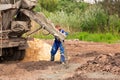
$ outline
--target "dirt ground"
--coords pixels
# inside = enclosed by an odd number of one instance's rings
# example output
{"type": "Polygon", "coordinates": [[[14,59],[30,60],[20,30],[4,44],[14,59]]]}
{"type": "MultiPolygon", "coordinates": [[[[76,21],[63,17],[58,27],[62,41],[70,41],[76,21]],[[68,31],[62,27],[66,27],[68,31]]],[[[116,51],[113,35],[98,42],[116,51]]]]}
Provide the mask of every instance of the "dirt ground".
{"type": "MultiPolygon", "coordinates": [[[[66,40],[65,43],[66,47],[66,51],[68,58],[68,60],[66,64],[60,64],[59,60],[54,62],[51,62],[47,60],[31,61],[32,60],[24,61],[11,61],[0,63],[0,80],[120,80],[120,43],[113,44],[99,43],[91,42],[87,42],[76,40],[66,40]]],[[[45,42],[50,45],[52,45],[53,40],[42,40],[45,42]]]]}

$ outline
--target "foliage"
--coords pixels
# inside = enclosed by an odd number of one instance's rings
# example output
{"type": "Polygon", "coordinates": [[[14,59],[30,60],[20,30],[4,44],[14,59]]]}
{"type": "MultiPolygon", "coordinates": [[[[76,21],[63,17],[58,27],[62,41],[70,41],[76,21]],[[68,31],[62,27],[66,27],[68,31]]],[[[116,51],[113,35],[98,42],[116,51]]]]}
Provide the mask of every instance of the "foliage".
{"type": "Polygon", "coordinates": [[[34,11],[39,12],[41,11],[41,7],[40,2],[39,0],[35,8],[34,7],[34,11]]]}
{"type": "Polygon", "coordinates": [[[120,31],[120,17],[119,19],[118,15],[111,15],[110,18],[110,32],[115,33],[119,33],[120,31]]]}
{"type": "Polygon", "coordinates": [[[73,0],[38,0],[38,5],[41,5],[36,7],[39,8],[37,7],[42,7],[40,8],[44,9],[50,12],[59,11],[64,11],[68,13],[73,13],[78,11],[79,10],[83,11],[87,8],[88,4],[89,3],[81,2],[77,2],[73,0]]]}
{"type": "Polygon", "coordinates": [[[118,14],[120,18],[120,0],[102,0],[104,1],[98,3],[102,4],[102,6],[104,9],[109,15],[118,14]]]}
{"type": "Polygon", "coordinates": [[[58,11],[63,11],[69,13],[75,13],[79,10],[83,11],[87,8],[88,4],[83,2],[77,2],[73,0],[59,0],[59,3],[57,7],[58,11]]]}
{"type": "Polygon", "coordinates": [[[105,31],[104,27],[105,27],[107,19],[107,15],[103,12],[105,11],[99,7],[98,8],[95,4],[94,6],[89,7],[84,13],[79,10],[79,11],[76,12],[78,13],[70,13],[72,14],[62,11],[60,12],[50,13],[49,18],[50,19],[56,24],[61,24],[61,25],[66,27],[70,27],[69,30],[72,31],[70,30],[74,31],[72,30],[77,31],[83,31],[96,32],[100,32],[105,31]]]}
{"type": "Polygon", "coordinates": [[[97,32],[103,32],[106,30],[104,28],[106,24],[107,19],[107,15],[105,14],[103,9],[100,9],[102,8],[95,5],[94,5],[90,7],[84,12],[86,13],[82,13],[84,14],[80,17],[81,19],[81,27],[83,31],[97,32]]]}
{"type": "Polygon", "coordinates": [[[41,7],[48,11],[52,12],[55,11],[58,4],[58,0],[39,0],[39,5],[40,3],[41,7]]]}
{"type": "Polygon", "coordinates": [[[61,12],[52,13],[50,14],[49,19],[51,19],[55,24],[59,24],[65,28],[69,29],[71,31],[72,30],[79,29],[80,22],[78,21],[80,21],[78,16],[80,15],[75,14],[71,14],[69,15],[65,12],[61,11],[61,12]]]}
{"type": "MultiPolygon", "coordinates": [[[[59,24],[65,28],[69,30],[67,31],[73,32],[78,31],[76,32],[86,31],[92,33],[101,32],[101,33],[105,32],[104,33],[108,32],[113,33],[120,33],[120,20],[119,13],[120,9],[119,8],[119,4],[117,4],[117,3],[111,3],[112,0],[105,0],[99,4],[100,3],[94,4],[90,4],[83,2],[76,2],[76,0],[39,0],[39,2],[36,8],[35,7],[35,11],[42,11],[53,23],[58,24],[59,24]],[[114,4],[113,5],[115,9],[113,10],[112,4],[114,4]],[[112,14],[108,14],[107,11],[110,13],[112,14]],[[104,2],[106,1],[107,3],[104,2]],[[108,10],[109,9],[111,10],[108,10]]],[[[119,3],[119,0],[113,0],[118,2],[119,3]]]]}
{"type": "MultiPolygon", "coordinates": [[[[111,20],[112,19],[111,16],[118,15],[119,19],[120,17],[120,0],[104,0],[99,2],[96,4],[101,4],[103,9],[106,11],[104,12],[108,15],[107,18],[108,16],[107,21],[106,27],[110,33],[112,31],[112,32],[116,30],[117,29],[117,32],[120,32],[118,27],[118,23],[117,24],[117,26],[113,26],[116,25],[116,24],[114,21],[115,24],[113,24],[113,21],[111,26],[111,20]],[[114,27],[115,29],[115,30],[113,29],[114,27]],[[113,30],[111,30],[112,28],[113,30]]],[[[118,21],[118,17],[117,19],[113,18],[114,20],[118,22],[118,21]]]]}

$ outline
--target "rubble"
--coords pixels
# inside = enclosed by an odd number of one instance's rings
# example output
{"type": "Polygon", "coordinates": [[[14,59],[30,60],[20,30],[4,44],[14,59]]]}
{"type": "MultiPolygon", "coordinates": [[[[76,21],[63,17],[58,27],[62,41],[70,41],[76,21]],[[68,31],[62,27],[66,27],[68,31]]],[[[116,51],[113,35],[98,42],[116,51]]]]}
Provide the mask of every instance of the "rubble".
{"type": "Polygon", "coordinates": [[[119,64],[120,60],[120,53],[115,53],[114,55],[104,54],[102,54],[96,57],[92,60],[88,60],[87,63],[83,64],[82,66],[77,69],[77,71],[81,71],[79,70],[86,71],[84,70],[91,72],[102,71],[109,72],[115,74],[120,75],[120,62],[119,64]]]}

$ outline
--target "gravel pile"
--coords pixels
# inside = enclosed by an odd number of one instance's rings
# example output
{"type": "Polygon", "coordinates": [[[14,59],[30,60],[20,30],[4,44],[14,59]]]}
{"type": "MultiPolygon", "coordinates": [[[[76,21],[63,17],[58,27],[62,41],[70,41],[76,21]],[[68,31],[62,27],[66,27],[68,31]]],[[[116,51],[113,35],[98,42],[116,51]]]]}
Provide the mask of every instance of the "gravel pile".
{"type": "Polygon", "coordinates": [[[96,57],[92,60],[86,61],[88,62],[82,65],[82,66],[77,69],[77,71],[82,71],[80,70],[85,71],[91,71],[89,72],[93,71],[92,72],[100,71],[111,72],[111,73],[120,75],[120,53],[115,53],[114,55],[102,54],[96,57]]]}

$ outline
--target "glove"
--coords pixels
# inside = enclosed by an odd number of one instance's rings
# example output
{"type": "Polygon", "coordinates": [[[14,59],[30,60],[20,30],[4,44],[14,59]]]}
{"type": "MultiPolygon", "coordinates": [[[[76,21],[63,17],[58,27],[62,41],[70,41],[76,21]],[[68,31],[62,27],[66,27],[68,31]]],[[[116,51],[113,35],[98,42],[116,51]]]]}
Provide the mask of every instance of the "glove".
{"type": "Polygon", "coordinates": [[[58,34],[54,34],[55,37],[58,37],[58,34]]]}
{"type": "Polygon", "coordinates": [[[54,36],[56,39],[60,41],[60,39],[58,35],[56,34],[54,34],[54,36]]]}

